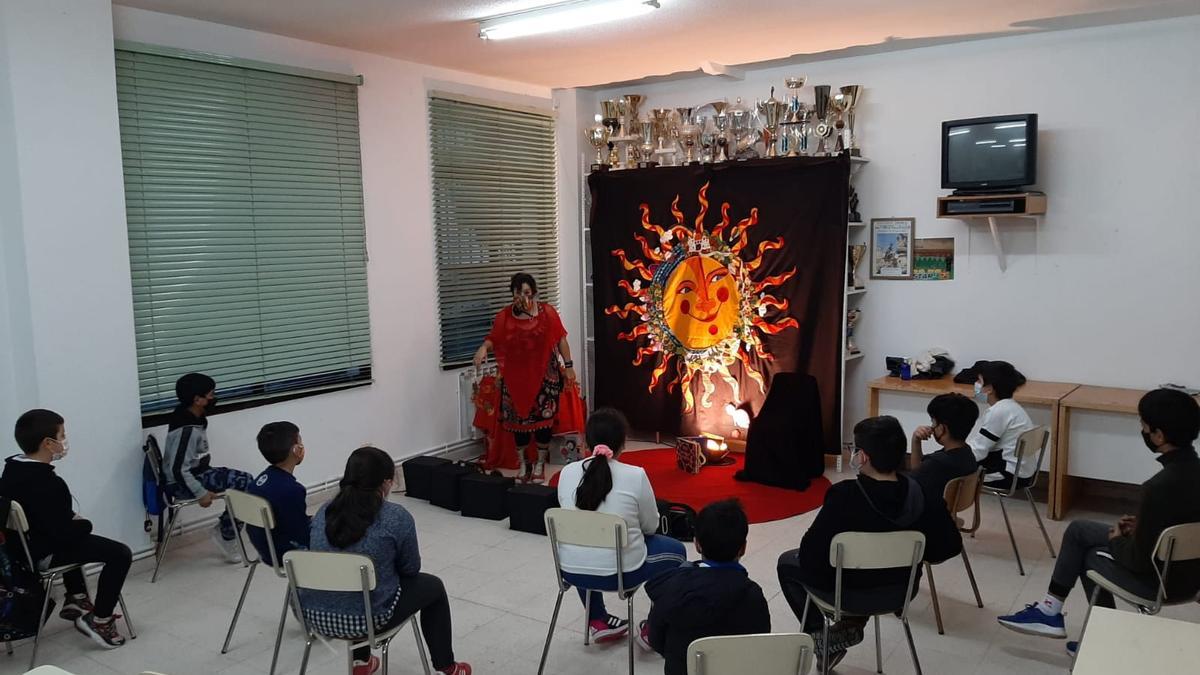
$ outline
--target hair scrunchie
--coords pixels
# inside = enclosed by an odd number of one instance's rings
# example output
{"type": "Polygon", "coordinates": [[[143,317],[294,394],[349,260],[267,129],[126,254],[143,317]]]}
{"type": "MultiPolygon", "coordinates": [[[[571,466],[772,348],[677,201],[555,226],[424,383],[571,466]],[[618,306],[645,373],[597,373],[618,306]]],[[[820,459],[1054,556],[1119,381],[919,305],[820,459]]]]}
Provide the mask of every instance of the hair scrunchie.
{"type": "Polygon", "coordinates": [[[610,447],[601,443],[593,448],[593,456],[600,456],[608,458],[612,458],[614,453],[610,447]]]}

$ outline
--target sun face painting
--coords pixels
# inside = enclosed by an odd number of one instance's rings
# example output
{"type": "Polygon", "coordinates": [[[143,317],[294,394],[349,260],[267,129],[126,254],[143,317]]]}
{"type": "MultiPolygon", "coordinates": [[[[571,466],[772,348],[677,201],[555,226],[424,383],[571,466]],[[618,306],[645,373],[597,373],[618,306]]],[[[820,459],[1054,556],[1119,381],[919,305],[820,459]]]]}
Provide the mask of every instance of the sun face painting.
{"type": "Polygon", "coordinates": [[[648,391],[665,384],[669,391],[682,387],[685,413],[696,408],[691,385],[698,375],[703,383],[702,407],[711,407],[717,377],[732,389],[734,400],[740,400],[739,384],[729,368],[740,361],[745,372],[765,392],[765,384],[756,360],[773,360],[762,343],[762,336],[798,327],[798,322],[788,314],[789,300],[771,294],[797,273],[794,267],[772,277],[762,274],[764,256],[784,246],[783,237],[761,242],[755,250],[749,250],[749,233],[758,223],[758,209],[752,208],[749,215],[731,226],[729,202],[721,205],[721,221],[708,232],[704,223],[708,210],[707,182],[698,193],[700,209],[692,227],[685,226],[677,195],[670,208],[676,223],[668,228],[649,222],[649,204],[641,204],[641,225],[652,237],[634,236],[641,250],[632,257],[623,249],[611,251],[634,280],[622,279],[617,283],[632,301],[606,308],[605,314],[639,319],[633,329],[617,337],[639,345],[632,365],[653,364],[648,391]]]}

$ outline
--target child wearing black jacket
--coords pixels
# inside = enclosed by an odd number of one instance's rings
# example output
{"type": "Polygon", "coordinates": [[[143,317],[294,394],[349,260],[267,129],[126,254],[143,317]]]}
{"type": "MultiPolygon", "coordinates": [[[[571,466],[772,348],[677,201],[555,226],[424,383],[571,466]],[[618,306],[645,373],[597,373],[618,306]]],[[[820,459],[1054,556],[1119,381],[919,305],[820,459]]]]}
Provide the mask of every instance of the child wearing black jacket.
{"type": "MultiPolygon", "coordinates": [[[[938,563],[961,553],[961,537],[942,500],[927,500],[921,486],[911,476],[897,473],[905,460],[906,440],[901,424],[892,416],[883,416],[861,420],[854,428],[855,449],[850,462],[858,473],[857,479],[839,482],[828,488],[822,508],[803,538],[799,549],[785,552],[779,559],[777,569],[782,591],[797,618],[803,617],[807,596],[805,585],[831,604],[834,599],[835,569],[830,563],[830,547],[834,537],[843,532],[885,532],[913,530],[923,533],[926,538],[924,561],[938,563]]],[[[909,568],[879,570],[849,570],[843,572],[842,608],[851,614],[894,602],[894,606],[900,607],[908,581],[909,568]]],[[[830,629],[830,664],[817,664],[820,671],[827,672],[843,658],[847,648],[862,641],[866,616],[849,616],[830,629]]],[[[815,636],[820,644],[822,632],[822,619],[818,610],[811,607],[802,630],[815,636]]],[[[822,646],[818,644],[817,655],[822,654],[822,646]]]]}
{"type": "Polygon", "coordinates": [[[696,548],[703,560],[663,573],[646,583],[647,594],[653,603],[649,618],[639,636],[639,643],[665,656],[665,675],[687,675],[686,655],[689,644],[696,639],[713,636],[769,633],[771,629],[767,603],[761,589],[738,562],[745,552],[748,529],[747,517],[739,503],[732,499],[713,503],[701,510],[695,522],[696,548]]]}
{"type": "Polygon", "coordinates": [[[66,595],[59,617],[73,622],[77,630],[104,648],[111,649],[124,645],[125,639],[117,630],[113,613],[131,563],[131,551],[125,544],[92,534],[92,523],[75,513],[71,493],[65,481],[56,474],[52,462],[66,458],[69,449],[63,418],[52,411],[37,409],[24,413],[15,424],[14,436],[23,454],[7,458],[0,481],[0,494],[20,504],[29,523],[28,541],[35,564],[48,560],[50,566],[83,563],[100,563],[104,566],[98,578],[94,605],[89,598],[82,570],[76,569],[62,575],[66,595]]]}

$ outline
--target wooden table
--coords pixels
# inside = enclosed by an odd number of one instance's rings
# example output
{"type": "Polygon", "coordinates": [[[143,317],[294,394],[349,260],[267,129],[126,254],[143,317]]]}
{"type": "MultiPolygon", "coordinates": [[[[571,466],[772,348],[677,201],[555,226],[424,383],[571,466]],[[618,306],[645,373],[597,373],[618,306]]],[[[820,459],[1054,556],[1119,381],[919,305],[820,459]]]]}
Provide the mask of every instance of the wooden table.
{"type": "Polygon", "coordinates": [[[1057,520],[1062,519],[1070,508],[1077,486],[1068,474],[1070,447],[1070,422],[1072,410],[1111,412],[1137,415],[1137,405],[1146,390],[1081,385],[1061,400],[1061,410],[1055,430],[1052,481],[1057,481],[1051,492],[1052,497],[1049,509],[1050,518],[1057,520]]]}
{"type": "MultiPolygon", "coordinates": [[[[1046,469],[1049,473],[1048,498],[1048,517],[1057,520],[1061,518],[1053,508],[1059,500],[1057,492],[1061,483],[1057,477],[1060,472],[1065,475],[1066,462],[1060,464],[1058,447],[1062,447],[1061,424],[1062,402],[1080,387],[1074,383],[1039,381],[1031,380],[1017,389],[1013,397],[1018,403],[1050,407],[1051,417],[1050,427],[1056,438],[1055,447],[1051,449],[1051,466],[1046,469]]],[[[885,376],[868,381],[868,416],[879,415],[879,396],[881,391],[918,394],[931,398],[937,395],[956,392],[971,397],[973,393],[973,384],[957,384],[950,377],[934,380],[904,380],[895,377],[885,376]]]]}
{"type": "Polygon", "coordinates": [[[1138,673],[1180,673],[1195,672],[1200,659],[1200,624],[1125,611],[1096,607],[1092,611],[1073,671],[1077,675],[1098,675],[1138,673]]]}

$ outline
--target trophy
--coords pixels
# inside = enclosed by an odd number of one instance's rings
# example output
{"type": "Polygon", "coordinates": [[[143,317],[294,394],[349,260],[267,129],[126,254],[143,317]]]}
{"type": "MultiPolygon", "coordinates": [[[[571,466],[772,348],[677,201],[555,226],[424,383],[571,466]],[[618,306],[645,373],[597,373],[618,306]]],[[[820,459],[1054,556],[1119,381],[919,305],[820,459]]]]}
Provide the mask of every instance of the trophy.
{"type": "Polygon", "coordinates": [[[607,164],[615,167],[619,165],[619,155],[615,141],[621,137],[620,131],[621,127],[620,114],[620,108],[617,101],[609,99],[601,102],[602,110],[601,122],[609,131],[607,143],[610,151],[607,164]]]}
{"type": "Polygon", "coordinates": [[[730,159],[728,148],[729,143],[727,134],[729,118],[726,112],[729,104],[725,101],[717,101],[710,104],[714,110],[715,115],[713,119],[716,131],[716,135],[714,140],[715,145],[713,161],[717,162],[726,161],[730,159]]]}
{"type": "Polygon", "coordinates": [[[672,140],[671,142],[673,125],[671,118],[672,110],[661,108],[651,110],[657,141],[657,149],[653,150],[653,155],[660,159],[660,163],[667,165],[673,164],[673,157],[676,151],[672,140]]]}
{"type": "Polygon", "coordinates": [[[847,312],[846,325],[846,349],[849,354],[858,354],[860,351],[853,338],[854,328],[861,316],[861,309],[856,308],[847,312]]]}
{"type": "Polygon", "coordinates": [[[827,155],[826,140],[833,134],[833,127],[829,124],[830,93],[831,87],[827,85],[818,85],[814,87],[815,97],[814,105],[816,125],[813,131],[819,140],[816,150],[817,155],[827,155]]]}
{"type": "Polygon", "coordinates": [[[770,98],[766,101],[757,102],[757,110],[764,120],[762,138],[765,148],[765,156],[769,158],[779,158],[777,143],[780,122],[784,119],[787,104],[774,98],[774,87],[772,87],[770,98]]]}
{"type": "Polygon", "coordinates": [[[865,254],[867,248],[865,244],[848,245],[848,253],[850,265],[848,287],[856,289],[860,289],[865,287],[858,272],[858,268],[865,254]]]}
{"type": "Polygon", "coordinates": [[[848,223],[862,223],[862,217],[858,209],[859,203],[859,197],[853,185],[849,185],[848,210],[848,223]]]}
{"type": "Polygon", "coordinates": [[[840,87],[840,93],[845,99],[848,125],[845,130],[846,139],[844,144],[849,151],[851,156],[861,156],[861,151],[857,143],[857,138],[854,131],[855,125],[855,110],[861,100],[864,88],[860,85],[848,85],[840,87]]]}
{"type": "Polygon", "coordinates": [[[655,121],[639,121],[641,143],[639,147],[640,155],[639,168],[647,168],[657,166],[657,162],[653,161],[654,153],[656,147],[657,129],[655,121]]]}
{"type": "Polygon", "coordinates": [[[690,107],[675,108],[679,116],[679,122],[678,133],[680,142],[686,151],[685,164],[691,164],[696,163],[694,152],[702,130],[695,122],[693,115],[694,108],[690,107]]]}
{"type": "Polygon", "coordinates": [[[609,128],[603,124],[598,123],[585,129],[584,132],[585,137],[592,146],[596,152],[595,162],[590,167],[591,171],[601,171],[609,169],[604,152],[608,144],[610,135],[609,128]]]}
{"type": "Polygon", "coordinates": [[[622,137],[616,140],[620,143],[624,144],[626,149],[626,168],[636,168],[640,153],[639,146],[640,137],[639,132],[639,108],[646,98],[642,95],[634,94],[627,94],[617,101],[622,114],[622,137]]]}
{"type": "Polygon", "coordinates": [[[799,91],[805,83],[805,77],[792,77],[785,79],[785,84],[790,93],[787,103],[787,109],[785,117],[779,124],[785,128],[781,131],[781,140],[786,144],[786,157],[795,157],[801,155],[802,138],[797,129],[802,126],[805,120],[805,106],[799,99],[799,91]]]}
{"type": "Polygon", "coordinates": [[[640,107],[646,98],[642,95],[634,94],[627,94],[623,98],[626,102],[626,119],[627,123],[625,126],[626,133],[632,135],[637,133],[640,116],[640,107]]]}
{"type": "Polygon", "coordinates": [[[834,150],[835,154],[840,154],[847,149],[846,138],[847,134],[846,129],[846,120],[850,105],[850,98],[846,95],[839,92],[831,97],[831,106],[835,113],[834,132],[836,139],[834,143],[834,150]]]}
{"type": "Polygon", "coordinates": [[[731,159],[736,159],[740,151],[745,149],[754,141],[746,142],[753,132],[750,111],[743,105],[740,97],[728,108],[727,113],[729,120],[732,148],[729,154],[731,159]]]}

